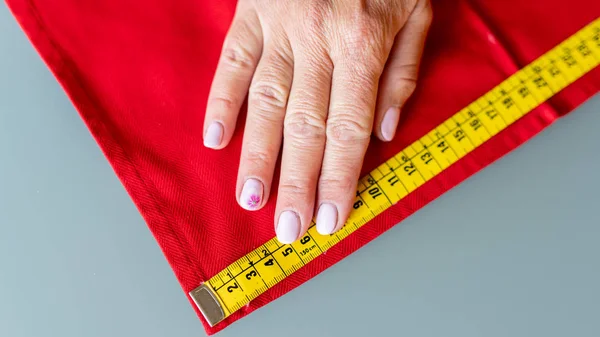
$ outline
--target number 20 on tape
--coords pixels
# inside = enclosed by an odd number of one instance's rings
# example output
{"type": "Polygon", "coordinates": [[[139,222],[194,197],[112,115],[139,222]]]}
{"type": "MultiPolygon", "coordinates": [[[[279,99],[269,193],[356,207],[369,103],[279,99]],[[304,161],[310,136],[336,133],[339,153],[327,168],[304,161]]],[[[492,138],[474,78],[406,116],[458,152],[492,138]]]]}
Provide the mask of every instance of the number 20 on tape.
{"type": "Polygon", "coordinates": [[[382,164],[359,181],[353,209],[344,227],[334,235],[322,236],[317,233],[313,222],[306,235],[290,245],[282,245],[274,238],[239,259],[189,293],[209,324],[214,326],[284,279],[363,226],[378,215],[415,190],[501,131],[600,64],[600,18],[591,23],[486,93],[427,134],[382,164]]]}

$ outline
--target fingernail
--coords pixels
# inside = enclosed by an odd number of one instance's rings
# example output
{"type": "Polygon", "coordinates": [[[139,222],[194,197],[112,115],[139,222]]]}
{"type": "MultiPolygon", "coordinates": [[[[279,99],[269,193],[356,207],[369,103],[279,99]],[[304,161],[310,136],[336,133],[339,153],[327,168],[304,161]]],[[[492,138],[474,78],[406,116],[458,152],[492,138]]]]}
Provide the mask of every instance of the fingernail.
{"type": "Polygon", "coordinates": [[[385,141],[390,141],[394,138],[396,130],[399,120],[400,113],[399,108],[395,107],[390,107],[387,111],[384,116],[381,125],[381,134],[385,141]]]}
{"type": "Polygon", "coordinates": [[[213,122],[209,126],[205,134],[204,141],[204,145],[209,148],[216,148],[221,144],[223,135],[223,127],[221,123],[217,122],[213,122]]]}
{"type": "Polygon", "coordinates": [[[316,222],[316,228],[318,232],[322,235],[329,235],[333,233],[337,224],[337,220],[338,214],[336,207],[330,204],[326,203],[320,206],[318,212],[316,222]]]}
{"type": "Polygon", "coordinates": [[[281,213],[276,230],[276,234],[279,241],[284,244],[290,244],[297,240],[300,233],[300,223],[299,218],[295,212],[289,211],[285,211],[281,213]]]}
{"type": "Polygon", "coordinates": [[[240,203],[242,207],[247,210],[254,210],[258,208],[261,204],[263,196],[263,184],[256,179],[251,178],[247,180],[244,184],[240,197],[240,203]]]}

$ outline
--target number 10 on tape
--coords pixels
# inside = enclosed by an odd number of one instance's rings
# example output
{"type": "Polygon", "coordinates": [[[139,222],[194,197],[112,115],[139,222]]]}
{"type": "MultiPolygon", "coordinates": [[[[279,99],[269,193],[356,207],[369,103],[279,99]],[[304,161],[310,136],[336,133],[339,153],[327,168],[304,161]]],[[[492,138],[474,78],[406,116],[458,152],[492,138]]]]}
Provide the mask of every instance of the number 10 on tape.
{"type": "Polygon", "coordinates": [[[239,259],[189,293],[208,323],[213,326],[220,322],[281,281],[366,224],[375,217],[415,190],[501,131],[600,64],[600,18],[591,23],[513,75],[435,128],[430,132],[382,164],[359,181],[354,207],[344,227],[334,235],[324,236],[317,233],[313,222],[306,235],[290,245],[282,245],[274,238],[239,259]]]}

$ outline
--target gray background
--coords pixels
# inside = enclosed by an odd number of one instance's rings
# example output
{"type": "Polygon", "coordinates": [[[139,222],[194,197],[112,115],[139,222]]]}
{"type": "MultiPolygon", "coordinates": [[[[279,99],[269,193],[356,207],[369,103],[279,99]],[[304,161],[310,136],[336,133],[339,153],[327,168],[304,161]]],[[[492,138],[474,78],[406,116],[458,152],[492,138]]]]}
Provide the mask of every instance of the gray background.
{"type": "MultiPolygon", "coordinates": [[[[226,329],[220,336],[463,336],[576,336],[600,336],[600,261],[600,204],[600,137],[596,136],[600,121],[600,97],[595,98],[536,138],[435,201],[389,232],[304,285],[226,329]],[[356,275],[375,275],[366,281],[356,275]],[[385,271],[378,268],[384,264],[393,267],[385,271]]],[[[54,80],[5,7],[0,5],[0,337],[43,336],[204,336],[202,327],[145,224],[59,85],[54,80]]]]}

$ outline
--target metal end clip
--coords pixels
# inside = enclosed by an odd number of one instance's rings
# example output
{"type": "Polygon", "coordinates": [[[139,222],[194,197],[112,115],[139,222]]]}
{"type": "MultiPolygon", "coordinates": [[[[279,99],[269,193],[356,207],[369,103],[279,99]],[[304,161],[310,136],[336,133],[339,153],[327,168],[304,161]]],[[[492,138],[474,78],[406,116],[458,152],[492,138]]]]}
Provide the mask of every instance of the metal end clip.
{"type": "Polygon", "coordinates": [[[190,296],[209,324],[212,327],[222,321],[225,317],[225,313],[220,303],[216,297],[216,295],[208,285],[204,284],[196,288],[189,293],[190,296]]]}

